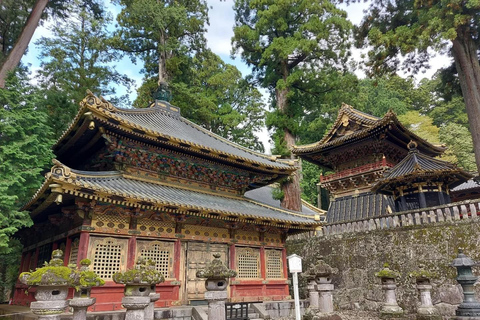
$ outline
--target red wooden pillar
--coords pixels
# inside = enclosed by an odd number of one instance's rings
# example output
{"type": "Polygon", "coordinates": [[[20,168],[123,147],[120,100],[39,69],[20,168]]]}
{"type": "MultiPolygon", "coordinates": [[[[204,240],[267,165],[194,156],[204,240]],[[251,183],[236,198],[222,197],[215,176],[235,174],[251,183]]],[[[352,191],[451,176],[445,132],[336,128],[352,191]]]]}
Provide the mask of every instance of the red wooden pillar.
{"type": "Polygon", "coordinates": [[[66,241],[64,257],[64,266],[66,266],[68,265],[71,251],[72,240],[71,237],[67,237],[66,241]]]}
{"type": "Polygon", "coordinates": [[[286,248],[283,248],[282,251],[282,259],[283,269],[284,277],[287,278],[288,278],[288,274],[287,259],[286,248]]]}
{"type": "Polygon", "coordinates": [[[52,253],[53,251],[54,250],[58,249],[58,242],[54,242],[52,245],[52,253]]]}
{"type": "MultiPolygon", "coordinates": [[[[266,247],[262,246],[260,248],[260,270],[261,278],[265,280],[266,278],[266,263],[265,248],[266,247]]],[[[260,300],[265,300],[262,298],[266,297],[267,293],[267,287],[266,289],[267,284],[265,282],[262,286],[262,296],[260,300]]]]}
{"type": "Polygon", "coordinates": [[[174,263],[173,267],[174,273],[174,277],[177,281],[178,280],[180,279],[181,261],[181,246],[182,244],[180,239],[178,239],[175,241],[174,248],[174,263]]]}
{"type": "Polygon", "coordinates": [[[83,231],[80,233],[79,244],[77,260],[77,267],[80,263],[80,261],[87,258],[89,242],[89,238],[90,236],[89,232],[85,231],[83,231]]]}
{"type": "MultiPolygon", "coordinates": [[[[283,248],[282,251],[282,260],[284,277],[287,278],[288,278],[288,274],[287,257],[286,248],[283,248]]],[[[286,283],[284,292],[285,296],[288,296],[289,294],[289,287],[286,283]]]]}
{"type": "Polygon", "coordinates": [[[127,263],[127,267],[128,269],[132,269],[135,265],[136,255],[136,236],[131,236],[128,240],[128,246],[127,263]]]}

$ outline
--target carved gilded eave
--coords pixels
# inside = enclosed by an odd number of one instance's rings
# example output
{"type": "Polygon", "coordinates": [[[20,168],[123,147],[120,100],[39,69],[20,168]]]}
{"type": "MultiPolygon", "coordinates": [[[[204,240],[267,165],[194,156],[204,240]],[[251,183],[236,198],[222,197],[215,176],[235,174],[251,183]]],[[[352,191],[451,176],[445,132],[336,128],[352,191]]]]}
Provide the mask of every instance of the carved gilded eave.
{"type": "MultiPolygon", "coordinates": [[[[197,189],[189,190],[196,193],[240,201],[268,209],[291,218],[285,218],[258,216],[253,213],[243,213],[215,208],[213,204],[208,207],[155,199],[126,192],[119,192],[98,183],[87,183],[88,179],[96,179],[103,178],[107,180],[123,178],[134,181],[135,177],[126,177],[119,172],[97,173],[75,171],[55,160],[55,164],[46,176],[46,181],[34,197],[23,209],[31,210],[33,217],[44,208],[43,200],[46,194],[50,204],[54,201],[60,204],[65,196],[70,196],[128,207],[132,210],[139,210],[139,212],[152,211],[183,215],[185,214],[207,218],[229,221],[239,221],[261,225],[270,225],[282,228],[301,229],[312,229],[320,225],[319,218],[273,207],[242,197],[224,195],[220,196],[215,192],[204,191],[200,193],[197,189]],[[33,209],[36,204],[41,204],[33,209]]],[[[151,180],[148,185],[154,184],[166,186],[160,182],[151,180]]],[[[178,190],[188,190],[186,187],[178,190]]]]}

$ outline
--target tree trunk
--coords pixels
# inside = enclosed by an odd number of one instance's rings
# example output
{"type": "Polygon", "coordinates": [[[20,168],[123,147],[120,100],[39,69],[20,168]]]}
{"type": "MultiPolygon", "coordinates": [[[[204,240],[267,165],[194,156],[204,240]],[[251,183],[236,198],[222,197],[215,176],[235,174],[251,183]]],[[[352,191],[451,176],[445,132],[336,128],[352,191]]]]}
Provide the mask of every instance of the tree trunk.
{"type": "Polygon", "coordinates": [[[457,33],[457,37],[453,42],[453,55],[455,62],[463,97],[464,99],[474,146],[475,158],[478,172],[480,172],[480,67],[477,52],[477,48],[472,38],[470,30],[461,29],[457,33]]]}
{"type": "MultiPolygon", "coordinates": [[[[290,210],[301,211],[302,205],[301,206],[300,187],[300,168],[292,174],[284,184],[282,184],[282,189],[284,196],[281,202],[281,206],[285,208],[290,210]]],[[[287,110],[288,103],[287,96],[289,91],[288,87],[283,89],[276,89],[276,99],[277,107],[281,113],[285,114],[287,110]]],[[[284,128],[284,139],[286,143],[287,148],[290,150],[295,143],[295,137],[291,131],[288,128],[284,128]]],[[[286,63],[284,63],[282,72],[283,74],[283,78],[285,82],[288,75],[288,71],[286,63]]],[[[291,159],[295,159],[295,155],[291,154],[291,159]]]]}
{"type": "Polygon", "coordinates": [[[160,48],[158,68],[158,84],[159,88],[162,82],[167,82],[166,71],[166,62],[167,56],[166,58],[165,41],[166,43],[165,35],[162,31],[161,33],[160,42],[160,48]]]}
{"type": "Polygon", "coordinates": [[[2,65],[0,67],[0,88],[5,88],[5,80],[8,72],[13,71],[17,67],[20,62],[22,57],[26,50],[37,27],[40,20],[43,12],[48,3],[48,0],[37,0],[20,35],[13,48],[2,65]]]}

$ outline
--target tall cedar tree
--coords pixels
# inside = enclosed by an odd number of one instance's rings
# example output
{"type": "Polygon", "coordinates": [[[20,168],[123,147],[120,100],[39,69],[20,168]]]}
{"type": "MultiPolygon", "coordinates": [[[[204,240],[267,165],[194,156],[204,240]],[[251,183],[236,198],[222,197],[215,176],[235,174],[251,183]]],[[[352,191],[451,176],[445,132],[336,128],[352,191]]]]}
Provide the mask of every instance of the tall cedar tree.
{"type": "Polygon", "coordinates": [[[47,124],[47,115],[37,108],[42,98],[38,91],[29,84],[27,75],[21,74],[17,75],[11,74],[7,80],[5,89],[0,89],[0,148],[0,253],[9,252],[9,238],[20,228],[31,225],[31,220],[27,212],[20,210],[21,206],[29,199],[42,182],[41,171],[48,167],[53,156],[50,147],[54,142],[48,138],[50,129],[47,124]]]}
{"type": "MultiPolygon", "coordinates": [[[[288,102],[294,87],[299,87],[303,82],[304,74],[322,67],[324,62],[334,64],[345,55],[346,45],[351,25],[346,18],[346,13],[327,0],[237,0],[234,7],[235,13],[235,19],[234,36],[232,40],[234,52],[241,52],[242,59],[249,65],[253,67],[254,74],[262,86],[273,92],[277,110],[286,118],[291,117],[288,102]]],[[[299,173],[295,173],[289,180],[282,184],[283,197],[282,202],[283,207],[294,210],[301,210],[299,183],[299,173]]],[[[291,128],[284,126],[278,129],[283,132],[284,143],[287,149],[295,144],[295,136],[291,128]]]]}
{"type": "Polygon", "coordinates": [[[144,64],[143,72],[149,77],[158,74],[158,85],[162,82],[169,82],[169,61],[175,56],[199,51],[205,48],[206,42],[204,35],[208,21],[208,7],[205,0],[168,0],[164,1],[152,0],[116,0],[116,3],[123,7],[117,18],[119,27],[115,34],[112,45],[116,48],[127,53],[133,62],[138,58],[142,59],[144,64]]]}
{"type": "MultiPolygon", "coordinates": [[[[181,109],[182,116],[207,129],[221,136],[248,148],[264,153],[264,146],[254,133],[260,131],[264,125],[265,112],[261,93],[253,86],[243,79],[240,71],[234,66],[226,63],[217,55],[209,50],[205,50],[191,57],[186,55],[173,57],[175,67],[169,81],[169,86],[173,95],[172,103],[181,109]]],[[[139,89],[137,98],[134,102],[134,106],[141,108],[149,105],[152,101],[153,93],[158,89],[157,79],[153,77],[145,81],[139,89]]]]}
{"type": "Polygon", "coordinates": [[[396,70],[399,66],[399,54],[403,55],[405,59],[403,65],[416,71],[427,64],[429,56],[429,49],[444,50],[449,43],[451,47],[450,53],[454,59],[460,85],[465,103],[474,145],[477,168],[480,172],[480,106],[480,71],[479,56],[480,2],[476,0],[435,0],[431,1],[421,0],[396,0],[392,1],[374,0],[360,28],[359,36],[367,40],[365,44],[372,47],[369,53],[372,73],[396,70]]]}
{"type": "Polygon", "coordinates": [[[118,59],[118,53],[109,48],[106,40],[109,36],[107,29],[108,23],[112,21],[106,14],[98,16],[92,14],[88,7],[81,0],[72,0],[68,8],[71,17],[65,21],[60,20],[50,29],[52,34],[50,37],[42,37],[36,43],[40,50],[41,68],[38,73],[39,84],[47,96],[46,105],[50,122],[56,137],[60,135],[76,113],[78,109],[78,104],[85,96],[87,88],[97,94],[107,96],[110,101],[118,105],[121,99],[115,97],[115,89],[114,84],[122,86],[128,90],[133,82],[118,72],[111,66],[111,62],[118,59]]]}
{"type": "MultiPolygon", "coordinates": [[[[6,79],[8,72],[12,72],[19,64],[23,55],[26,51],[36,29],[41,22],[49,17],[57,17],[61,19],[65,19],[69,17],[68,6],[71,1],[59,0],[6,0],[0,3],[2,5],[0,15],[0,49],[0,88],[4,88],[6,79]]],[[[89,7],[96,16],[103,14],[97,0],[84,0],[84,5],[89,7]]]]}

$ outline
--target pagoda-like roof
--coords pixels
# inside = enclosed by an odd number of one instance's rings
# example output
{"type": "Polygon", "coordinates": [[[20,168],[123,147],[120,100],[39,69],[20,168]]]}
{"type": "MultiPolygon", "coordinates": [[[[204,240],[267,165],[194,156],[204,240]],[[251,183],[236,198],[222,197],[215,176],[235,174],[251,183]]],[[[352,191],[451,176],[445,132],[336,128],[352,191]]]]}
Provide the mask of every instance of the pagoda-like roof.
{"type": "Polygon", "coordinates": [[[40,213],[52,204],[58,194],[64,194],[64,198],[70,195],[95,200],[102,202],[151,210],[181,213],[226,220],[244,220],[251,223],[275,225],[295,229],[311,229],[320,225],[319,216],[313,215],[277,208],[240,196],[223,195],[206,190],[202,191],[165,184],[156,180],[129,176],[118,171],[98,172],[81,171],[72,169],[55,160],[55,164],[47,175],[44,183],[31,200],[23,209],[31,211],[33,216],[40,213]]]}
{"type": "Polygon", "coordinates": [[[389,111],[381,118],[366,114],[346,104],[342,104],[338,114],[337,118],[329,132],[318,142],[310,144],[298,146],[293,146],[292,151],[295,154],[309,161],[322,165],[327,165],[311,159],[311,156],[331,151],[339,147],[363,140],[369,137],[385,133],[391,135],[394,142],[405,147],[412,140],[417,141],[418,147],[422,152],[431,156],[435,156],[444,152],[445,148],[441,146],[436,146],[421,138],[402,125],[393,111],[389,111]]]}
{"type": "Polygon", "coordinates": [[[178,108],[164,101],[157,101],[148,108],[142,109],[127,109],[117,108],[102,98],[98,98],[90,92],[80,103],[81,108],[71,124],[53,147],[55,153],[60,160],[83,148],[93,145],[93,140],[101,138],[102,134],[96,127],[100,126],[135,139],[168,148],[174,148],[190,154],[237,166],[249,167],[258,170],[288,174],[296,169],[293,164],[277,161],[275,156],[269,156],[248,149],[217,135],[182,117],[178,108]]]}
{"type": "Polygon", "coordinates": [[[397,186],[406,184],[415,180],[439,179],[444,180],[445,177],[448,181],[445,181],[451,189],[452,188],[461,184],[473,176],[455,165],[451,163],[437,159],[431,157],[421,153],[417,148],[417,144],[411,141],[408,146],[410,150],[407,156],[396,165],[387,171],[384,177],[377,182],[371,190],[383,193],[391,193],[397,186]]]}

